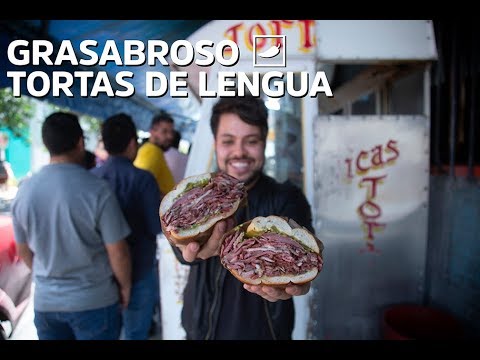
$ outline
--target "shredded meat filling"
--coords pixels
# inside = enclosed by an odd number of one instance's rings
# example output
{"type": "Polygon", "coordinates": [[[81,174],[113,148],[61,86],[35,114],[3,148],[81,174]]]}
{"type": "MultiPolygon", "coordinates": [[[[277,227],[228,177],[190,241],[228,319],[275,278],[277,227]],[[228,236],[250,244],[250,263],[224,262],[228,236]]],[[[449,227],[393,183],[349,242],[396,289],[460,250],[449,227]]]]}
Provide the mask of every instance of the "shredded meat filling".
{"type": "Polygon", "coordinates": [[[167,230],[177,229],[184,229],[204,223],[212,216],[227,212],[231,210],[235,202],[246,196],[246,192],[244,184],[235,178],[223,172],[219,172],[212,177],[206,186],[202,187],[195,187],[185,192],[179,196],[170,208],[163,215],[163,221],[167,230]]]}
{"type": "Polygon", "coordinates": [[[302,274],[309,271],[314,268],[318,268],[322,261],[319,254],[306,250],[302,245],[288,237],[280,234],[271,232],[243,240],[244,233],[238,230],[225,238],[220,250],[220,255],[224,266],[231,270],[235,270],[241,276],[245,278],[255,279],[265,276],[271,277],[275,276],[296,275],[302,274]]]}

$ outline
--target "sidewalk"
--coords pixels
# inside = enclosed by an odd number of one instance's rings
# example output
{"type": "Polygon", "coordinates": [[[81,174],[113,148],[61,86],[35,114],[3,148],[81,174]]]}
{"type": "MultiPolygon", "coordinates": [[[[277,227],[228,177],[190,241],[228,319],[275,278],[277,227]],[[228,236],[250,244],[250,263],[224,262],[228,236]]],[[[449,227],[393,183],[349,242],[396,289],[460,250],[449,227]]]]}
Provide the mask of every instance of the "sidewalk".
{"type": "Polygon", "coordinates": [[[33,306],[34,290],[35,286],[32,282],[32,288],[29,302],[24,312],[21,316],[20,320],[11,337],[10,340],[38,340],[36,329],[34,323],[34,313],[33,306]]]}

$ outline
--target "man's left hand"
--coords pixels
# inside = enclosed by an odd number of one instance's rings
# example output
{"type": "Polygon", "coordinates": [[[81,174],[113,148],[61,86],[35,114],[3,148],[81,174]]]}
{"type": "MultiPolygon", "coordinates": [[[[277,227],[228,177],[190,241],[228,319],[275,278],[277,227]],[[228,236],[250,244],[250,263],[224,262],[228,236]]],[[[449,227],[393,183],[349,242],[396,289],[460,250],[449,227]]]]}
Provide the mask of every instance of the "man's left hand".
{"type": "Polygon", "coordinates": [[[182,252],[183,259],[189,262],[192,262],[197,259],[207,259],[213,256],[218,256],[222,242],[222,238],[225,233],[230,230],[234,227],[236,223],[234,217],[232,216],[228,218],[220,221],[214,226],[212,234],[206,243],[201,246],[196,242],[191,242],[187,245],[176,245],[182,252]]]}
{"type": "Polygon", "coordinates": [[[244,284],[244,288],[248,291],[256,294],[271,302],[275,302],[279,300],[286,300],[292,298],[292,296],[298,296],[307,294],[311,286],[311,281],[301,285],[290,284],[285,287],[279,287],[260,285],[252,285],[244,284]]]}

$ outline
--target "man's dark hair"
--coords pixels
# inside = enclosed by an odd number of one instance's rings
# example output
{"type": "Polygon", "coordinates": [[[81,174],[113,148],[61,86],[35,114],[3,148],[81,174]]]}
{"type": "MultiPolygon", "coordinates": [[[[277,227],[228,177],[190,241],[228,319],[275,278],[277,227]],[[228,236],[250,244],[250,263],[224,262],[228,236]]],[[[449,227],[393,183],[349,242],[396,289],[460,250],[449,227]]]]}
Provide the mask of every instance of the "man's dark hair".
{"type": "Polygon", "coordinates": [[[136,127],[132,119],[132,117],[124,113],[119,113],[106,119],[102,125],[101,130],[102,138],[105,149],[108,153],[113,155],[121,153],[125,151],[132,138],[136,140],[137,138],[137,132],[136,127]]]}
{"type": "Polygon", "coordinates": [[[261,98],[250,95],[246,95],[245,97],[221,98],[213,107],[210,122],[211,129],[214,136],[216,138],[220,116],[226,113],[232,113],[237,115],[245,122],[251,125],[260,127],[261,131],[262,139],[265,140],[268,133],[268,111],[263,100],[261,98]]]}
{"type": "Polygon", "coordinates": [[[172,116],[168,113],[164,111],[162,111],[154,116],[151,122],[151,124],[150,129],[151,129],[156,125],[161,122],[165,122],[174,124],[174,120],[172,116]]]}
{"type": "Polygon", "coordinates": [[[55,112],[48,116],[42,125],[42,140],[51,155],[60,155],[68,152],[74,149],[78,143],[79,139],[83,136],[83,131],[79,123],[78,116],[72,113],[62,112],[55,112]]]}
{"type": "Polygon", "coordinates": [[[179,131],[178,130],[174,130],[174,135],[171,146],[174,148],[178,149],[179,148],[179,144],[181,139],[181,135],[179,131]]]}
{"type": "Polygon", "coordinates": [[[88,150],[85,150],[84,163],[84,167],[85,165],[86,169],[91,169],[95,167],[96,167],[96,157],[94,153],[88,150]]]}

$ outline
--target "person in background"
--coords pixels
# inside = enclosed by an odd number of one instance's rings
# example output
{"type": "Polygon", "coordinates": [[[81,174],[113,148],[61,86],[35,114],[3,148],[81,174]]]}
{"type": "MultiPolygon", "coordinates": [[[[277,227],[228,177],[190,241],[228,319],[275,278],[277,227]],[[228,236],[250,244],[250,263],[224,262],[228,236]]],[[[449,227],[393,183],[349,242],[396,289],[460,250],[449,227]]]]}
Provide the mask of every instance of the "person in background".
{"type": "Polygon", "coordinates": [[[3,185],[7,186],[8,185],[16,184],[17,182],[14,175],[10,165],[7,161],[3,160],[0,159],[0,186],[3,185]]]}
{"type": "Polygon", "coordinates": [[[9,177],[9,172],[8,174],[7,166],[1,158],[0,160],[0,185],[3,184],[4,184],[8,181],[9,177]]]}
{"type": "Polygon", "coordinates": [[[96,157],[96,165],[98,166],[104,163],[107,159],[108,158],[108,154],[105,149],[104,144],[102,139],[100,138],[97,143],[97,145],[94,151],[94,153],[96,157]]]}
{"type": "Polygon", "coordinates": [[[184,178],[188,157],[189,156],[179,151],[179,144],[181,139],[181,135],[179,131],[175,130],[174,133],[174,137],[170,148],[165,152],[164,156],[167,163],[171,171],[176,185],[184,178]]]}
{"type": "Polygon", "coordinates": [[[124,339],[129,340],[147,340],[152,321],[156,299],[157,282],[155,263],[157,245],[156,240],[157,234],[161,232],[161,227],[158,212],[160,204],[160,193],[154,176],[148,171],[136,167],[132,164],[138,152],[137,129],[132,119],[128,114],[120,113],[106,119],[101,128],[102,137],[105,148],[109,155],[104,164],[91,170],[92,173],[108,181],[116,194],[126,218],[132,230],[131,234],[127,239],[132,259],[132,285],[130,302],[127,308],[123,310],[123,317],[124,339]]]}
{"type": "Polygon", "coordinates": [[[134,161],[134,165],[139,168],[150,171],[154,175],[160,190],[162,197],[172,190],[175,185],[175,182],[171,172],[165,160],[164,153],[171,145],[174,135],[174,119],[168,114],[164,112],[156,115],[152,120],[150,128],[150,138],[139,148],[138,153],[134,161]]]}
{"type": "Polygon", "coordinates": [[[87,170],[91,169],[95,167],[96,167],[96,157],[94,153],[88,150],[85,150],[84,166],[85,166],[87,170]]]}
{"type": "Polygon", "coordinates": [[[39,340],[71,339],[86,340],[117,340],[121,330],[121,306],[127,307],[130,299],[131,279],[131,261],[126,238],[130,233],[130,228],[124,216],[114,193],[107,182],[90,173],[84,166],[85,153],[83,132],[76,115],[64,112],[55,112],[47,117],[42,126],[42,139],[50,155],[50,163],[22,183],[12,204],[12,215],[15,238],[20,256],[33,271],[33,280],[35,284],[34,301],[35,324],[39,340]]]}
{"type": "Polygon", "coordinates": [[[180,262],[191,265],[184,293],[184,303],[182,311],[182,324],[186,332],[187,339],[240,340],[291,340],[294,324],[294,306],[292,297],[305,294],[310,290],[311,282],[300,285],[291,284],[284,288],[264,286],[245,285],[239,281],[222,266],[218,255],[223,234],[234,226],[258,216],[278,215],[291,218],[304,227],[313,232],[311,209],[303,192],[290,182],[280,183],[263,173],[266,142],[268,131],[268,111],[262,99],[251,96],[239,98],[221,98],[212,108],[211,123],[218,169],[244,182],[248,192],[248,204],[237,212],[235,219],[230,218],[215,224],[212,235],[202,247],[193,241],[181,250],[175,247],[174,252],[180,262]]]}

